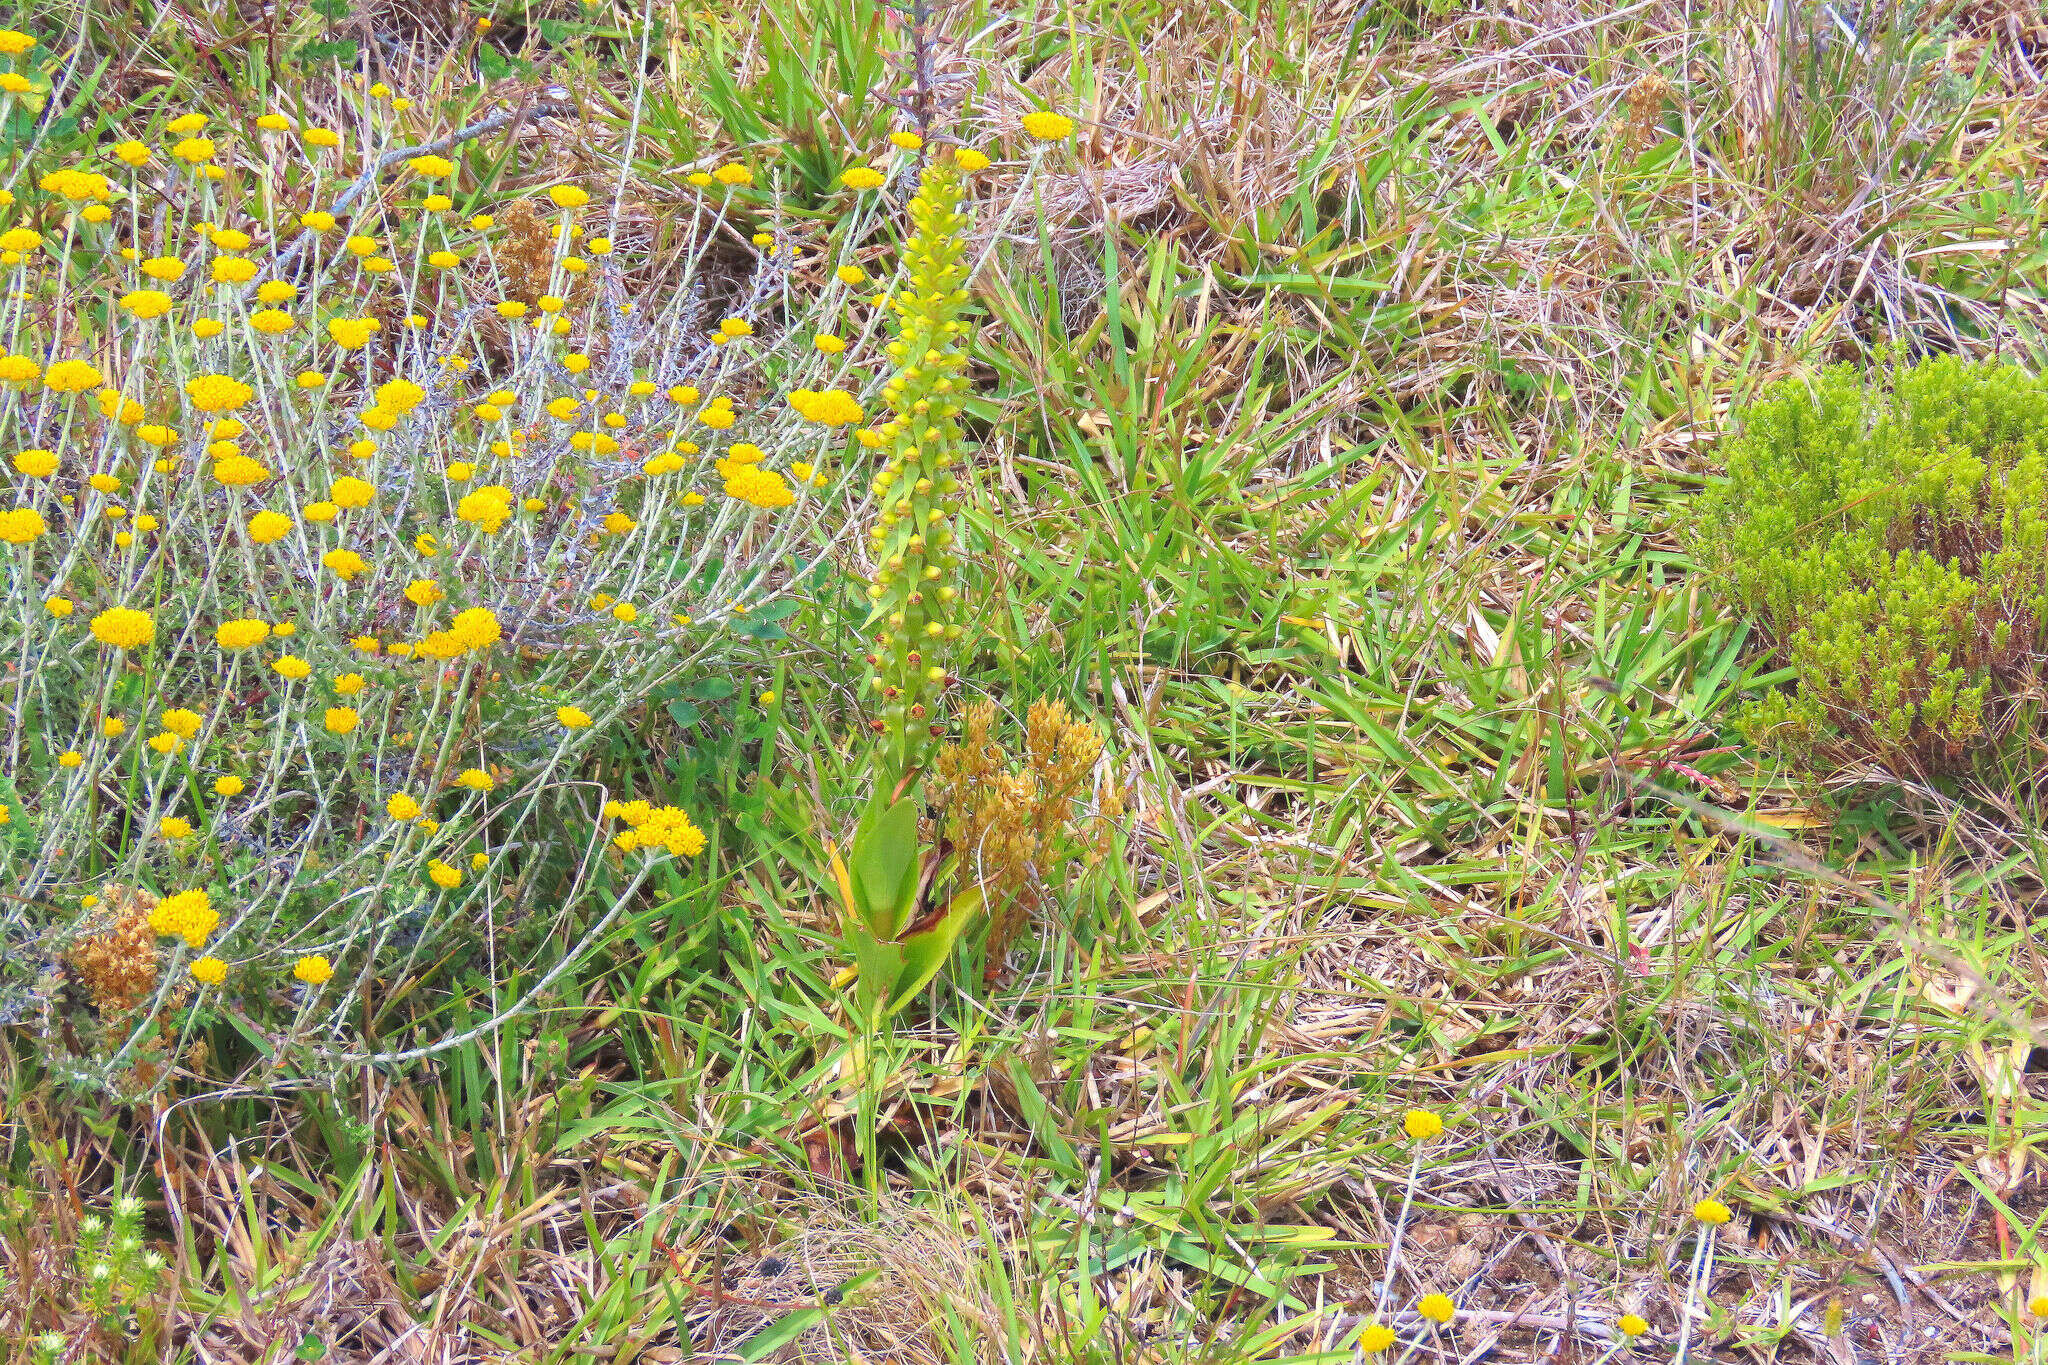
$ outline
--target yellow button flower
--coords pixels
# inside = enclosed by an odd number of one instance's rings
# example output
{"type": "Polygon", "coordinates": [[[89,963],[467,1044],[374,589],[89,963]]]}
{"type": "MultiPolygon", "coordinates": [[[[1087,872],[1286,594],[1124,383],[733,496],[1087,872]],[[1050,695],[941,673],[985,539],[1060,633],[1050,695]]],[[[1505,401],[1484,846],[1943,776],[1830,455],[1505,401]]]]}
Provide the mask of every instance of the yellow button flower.
{"type": "Polygon", "coordinates": [[[1063,139],[1072,134],[1075,128],[1073,120],[1063,115],[1049,111],[1034,111],[1023,116],[1021,123],[1024,132],[1035,140],[1052,141],[1063,139]]]}

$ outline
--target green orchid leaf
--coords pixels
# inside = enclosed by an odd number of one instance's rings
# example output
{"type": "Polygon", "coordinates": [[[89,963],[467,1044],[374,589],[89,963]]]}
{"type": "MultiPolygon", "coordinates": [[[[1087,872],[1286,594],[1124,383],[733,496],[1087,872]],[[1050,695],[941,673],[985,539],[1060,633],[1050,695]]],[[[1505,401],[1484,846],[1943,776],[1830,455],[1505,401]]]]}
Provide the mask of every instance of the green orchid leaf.
{"type": "Polygon", "coordinates": [[[887,1006],[888,1014],[899,1010],[936,975],[950,957],[964,930],[983,909],[984,895],[978,886],[955,896],[936,925],[908,937],[901,945],[902,967],[896,982],[896,993],[887,1006]]]}
{"type": "Polygon", "coordinates": [[[859,910],[870,932],[880,939],[894,939],[907,921],[906,882],[914,898],[918,864],[918,807],[914,800],[907,798],[894,802],[871,823],[865,818],[856,835],[848,865],[859,910]]]}

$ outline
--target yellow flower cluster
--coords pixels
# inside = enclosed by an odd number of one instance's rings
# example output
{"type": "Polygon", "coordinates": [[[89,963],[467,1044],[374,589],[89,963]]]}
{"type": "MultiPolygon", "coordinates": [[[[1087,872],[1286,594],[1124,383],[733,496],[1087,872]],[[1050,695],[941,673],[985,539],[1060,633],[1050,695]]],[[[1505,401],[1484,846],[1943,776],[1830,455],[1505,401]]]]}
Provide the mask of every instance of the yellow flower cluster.
{"type": "Polygon", "coordinates": [[[1025,114],[1021,120],[1022,129],[1031,138],[1042,141],[1054,141],[1066,138],[1074,132],[1075,125],[1072,119],[1052,111],[1041,110],[1025,114]]]}
{"type": "Polygon", "coordinates": [[[154,621],[148,613],[131,608],[117,607],[103,611],[92,619],[90,629],[95,638],[111,647],[127,650],[139,649],[153,642],[155,635],[154,621]]]}
{"type": "Polygon", "coordinates": [[[17,508],[0,512],[0,541],[12,544],[30,544],[46,532],[47,526],[40,514],[32,508],[17,508]]]}
{"type": "Polygon", "coordinates": [[[487,608],[471,608],[457,614],[446,631],[431,631],[417,646],[418,652],[426,657],[444,660],[487,649],[501,638],[502,630],[494,614],[487,608]]]}
{"type": "Polygon", "coordinates": [[[801,389],[793,390],[788,396],[789,405],[806,419],[833,428],[848,426],[861,422],[865,415],[863,408],[848,392],[836,388],[817,392],[801,389]]]}
{"type": "Polygon", "coordinates": [[[149,927],[160,936],[182,938],[188,946],[195,949],[202,947],[218,926],[220,917],[212,905],[208,893],[203,890],[188,890],[162,899],[149,913],[149,927]]]}
{"type": "Polygon", "coordinates": [[[216,630],[216,641],[223,649],[238,650],[254,647],[268,638],[271,632],[269,624],[261,620],[244,618],[223,622],[216,630]]]}
{"type": "Polygon", "coordinates": [[[728,459],[717,462],[716,467],[724,480],[724,493],[759,509],[772,510],[787,506],[794,502],[796,495],[779,473],[752,464],[728,459]]]}
{"type": "Polygon", "coordinates": [[[251,386],[230,376],[221,374],[202,374],[186,382],[185,391],[194,408],[203,413],[233,412],[246,405],[254,396],[255,391],[251,386]]]}
{"type": "Polygon", "coordinates": [[[479,526],[486,534],[494,534],[501,530],[512,515],[513,495],[508,488],[498,485],[486,485],[464,495],[457,504],[456,517],[463,522],[479,526]]]}
{"type": "Polygon", "coordinates": [[[707,845],[705,836],[684,811],[672,806],[655,806],[643,800],[626,802],[614,801],[606,803],[603,812],[606,818],[618,821],[628,827],[613,839],[613,844],[623,852],[639,851],[664,851],[677,857],[695,857],[707,845]]]}
{"type": "MultiPolygon", "coordinates": [[[[162,141],[102,144],[115,178],[78,166],[41,177],[65,223],[0,221],[0,253],[89,324],[82,341],[48,335],[44,312],[25,312],[0,362],[0,418],[18,448],[0,447],[15,486],[0,492],[0,555],[10,563],[10,611],[51,666],[49,728],[34,760],[54,799],[27,801],[61,883],[92,841],[58,825],[92,783],[138,759],[152,791],[179,793],[180,815],[152,805],[125,853],[168,875],[203,881],[244,829],[297,818],[304,792],[387,812],[386,838],[322,855],[335,886],[360,887],[383,876],[371,859],[391,856],[392,875],[457,893],[492,824],[472,825],[501,787],[559,782],[661,680],[693,664],[723,618],[743,619],[765,590],[757,566],[810,532],[803,515],[747,517],[746,546],[701,580],[675,571],[677,546],[741,513],[708,494],[774,513],[825,480],[843,431],[865,420],[857,384],[834,372],[844,291],[831,284],[815,316],[790,307],[787,327],[727,316],[715,335],[736,345],[682,382],[667,351],[651,364],[625,358],[638,336],[673,336],[690,315],[679,301],[658,325],[621,324],[591,277],[613,269],[615,241],[580,222],[592,193],[570,184],[475,219],[452,220],[452,182],[298,214],[297,229],[246,213],[240,133],[184,113],[162,141]],[[185,209],[161,237],[103,209],[143,187],[185,209]],[[716,392],[754,393],[755,366],[797,364],[792,415],[716,392]],[[550,755],[525,773],[509,762],[545,727],[550,755]],[[377,790],[385,763],[406,764],[416,795],[377,790]],[[795,440],[788,476],[767,466],[795,440]],[[445,790],[449,829],[431,811],[445,790]]],[[[621,845],[695,857],[707,839],[683,810],[638,803],[621,845]]],[[[151,927],[198,950],[222,923],[204,889],[156,905],[151,927]]],[[[461,172],[451,158],[417,151],[380,163],[399,180],[447,181],[461,172]]],[[[340,149],[342,135],[264,111],[252,133],[340,149]]],[[[342,943],[329,929],[355,902],[337,894],[331,908],[307,904],[303,943],[342,943]]],[[[240,896],[321,899],[335,887],[296,873],[240,896]]],[[[331,979],[334,963],[293,950],[271,965],[314,987],[331,979]]],[[[313,203],[344,185],[340,156],[306,160],[313,203]]],[[[697,187],[749,191],[755,173],[735,163],[690,176],[697,187]]],[[[815,226],[755,234],[764,256],[811,248],[815,226]]],[[[209,955],[189,963],[193,982],[224,985],[228,963],[209,955]]],[[[347,158],[376,161],[380,124],[369,118],[347,158]]],[[[828,279],[858,285],[867,273],[846,259],[822,261],[828,279]]],[[[880,188],[886,172],[856,167],[849,188],[880,188]]],[[[237,943],[238,973],[267,950],[237,943]]]]}

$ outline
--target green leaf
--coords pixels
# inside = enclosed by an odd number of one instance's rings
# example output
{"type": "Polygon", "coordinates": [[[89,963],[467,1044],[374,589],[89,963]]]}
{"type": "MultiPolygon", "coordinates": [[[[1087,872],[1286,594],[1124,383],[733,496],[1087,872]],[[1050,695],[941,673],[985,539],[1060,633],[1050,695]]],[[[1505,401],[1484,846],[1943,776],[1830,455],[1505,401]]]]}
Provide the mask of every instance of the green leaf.
{"type": "Polygon", "coordinates": [[[1059,1170],[1070,1179],[1081,1179],[1085,1174],[1077,1150],[1062,1132],[1057,1118],[1030,1072],[1021,1060],[1012,1058],[1008,1067],[1018,1106],[1032,1133],[1059,1170]]]}
{"type": "Polygon", "coordinates": [[[300,46],[294,54],[297,60],[307,63],[321,63],[331,60],[345,66],[355,63],[358,56],[358,43],[352,39],[310,41],[300,46]]]}
{"type": "Polygon", "coordinates": [[[1291,1313],[1304,1313],[1308,1311],[1307,1305],[1283,1289],[1282,1285],[1254,1266],[1241,1264],[1220,1257],[1179,1234],[1167,1238],[1165,1249],[1168,1255],[1210,1275],[1277,1301],[1291,1313]]]}
{"type": "Polygon", "coordinates": [[[931,928],[908,937],[902,944],[903,973],[896,982],[896,994],[887,1005],[886,1012],[891,1014],[900,1009],[925,986],[948,960],[963,931],[982,910],[984,897],[981,887],[975,886],[953,898],[939,922],[931,928]]]}
{"type": "Polygon", "coordinates": [[[886,1014],[886,1007],[895,983],[902,974],[904,963],[904,950],[898,943],[877,938],[857,928],[852,935],[854,953],[858,970],[857,985],[864,1012],[878,1020],[886,1014]]]}
{"type": "Polygon", "coordinates": [[[908,900],[914,897],[918,867],[917,804],[911,797],[896,802],[871,823],[865,818],[856,834],[848,865],[855,894],[868,928],[879,939],[895,939],[908,917],[908,900]]]}
{"type": "Polygon", "coordinates": [[[497,81],[512,78],[523,63],[516,63],[494,47],[486,44],[478,47],[477,58],[480,73],[486,81],[497,81]]]}
{"type": "Polygon", "coordinates": [[[697,681],[686,689],[684,695],[699,701],[715,702],[724,700],[733,695],[736,689],[734,683],[724,677],[707,677],[697,681]]]}

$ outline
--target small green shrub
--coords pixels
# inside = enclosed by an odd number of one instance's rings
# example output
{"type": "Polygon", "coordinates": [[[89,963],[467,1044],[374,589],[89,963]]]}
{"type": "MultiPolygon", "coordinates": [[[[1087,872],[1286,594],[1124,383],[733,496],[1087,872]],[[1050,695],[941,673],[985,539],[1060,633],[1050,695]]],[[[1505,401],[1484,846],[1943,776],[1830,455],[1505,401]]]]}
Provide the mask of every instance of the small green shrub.
{"type": "Polygon", "coordinates": [[[1869,375],[1847,365],[1777,386],[1751,410],[1727,450],[1728,479],[1705,499],[1690,534],[1692,553],[1723,579],[1797,677],[1797,691],[1778,691],[1749,709],[1742,722],[1748,736],[1812,767],[1875,759],[1900,776],[1956,776],[1995,756],[2041,771],[2042,743],[2033,722],[2048,658],[2048,382],[2013,366],[1940,358],[1869,375]]]}

